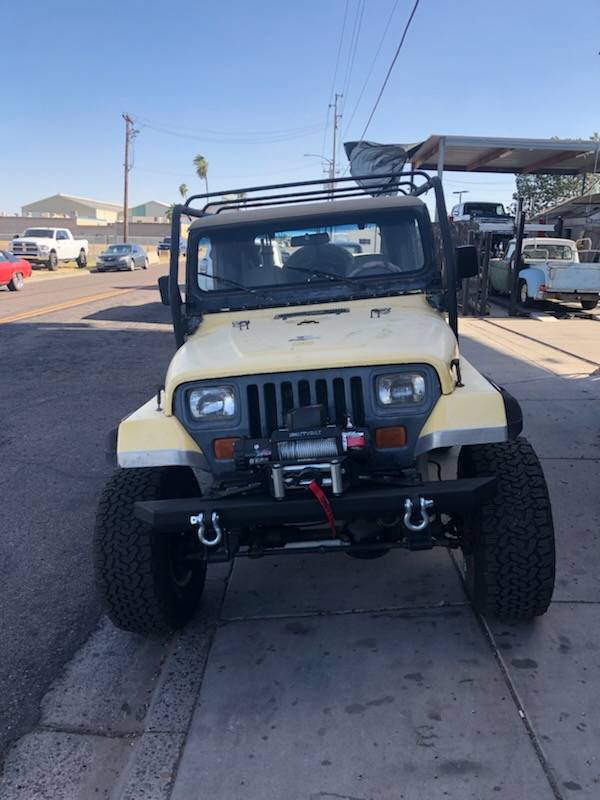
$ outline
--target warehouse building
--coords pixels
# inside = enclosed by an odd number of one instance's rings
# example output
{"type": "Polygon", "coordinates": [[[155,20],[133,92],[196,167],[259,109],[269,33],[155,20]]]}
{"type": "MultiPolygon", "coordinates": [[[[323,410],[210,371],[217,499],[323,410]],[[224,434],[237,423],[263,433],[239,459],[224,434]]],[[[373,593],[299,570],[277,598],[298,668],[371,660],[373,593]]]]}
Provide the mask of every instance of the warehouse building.
{"type": "Polygon", "coordinates": [[[167,221],[167,212],[170,207],[170,204],[158,201],[152,200],[130,208],[129,213],[130,219],[134,222],[155,222],[159,223],[167,221]]]}
{"type": "Polygon", "coordinates": [[[115,203],[102,201],[59,193],[23,206],[22,213],[24,217],[42,217],[73,218],[100,223],[108,223],[115,222],[122,217],[122,205],[115,203]]]}

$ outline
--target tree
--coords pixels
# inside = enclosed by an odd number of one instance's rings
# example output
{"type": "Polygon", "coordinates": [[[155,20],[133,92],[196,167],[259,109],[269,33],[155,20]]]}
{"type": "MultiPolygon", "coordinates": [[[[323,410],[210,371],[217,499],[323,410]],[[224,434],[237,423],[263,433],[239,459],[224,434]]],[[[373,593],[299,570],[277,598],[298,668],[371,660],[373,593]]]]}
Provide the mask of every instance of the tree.
{"type": "Polygon", "coordinates": [[[193,161],[198,177],[205,182],[206,190],[207,195],[209,191],[208,184],[208,162],[202,154],[197,154],[193,161]]]}
{"type": "Polygon", "coordinates": [[[182,200],[185,200],[187,196],[188,192],[188,188],[186,184],[182,183],[179,187],[179,192],[181,196],[182,200]]]}
{"type": "MultiPolygon", "coordinates": [[[[516,175],[516,182],[517,192],[512,196],[515,200],[519,197],[523,198],[525,211],[530,216],[536,214],[545,209],[585,193],[591,193],[600,191],[600,175],[592,173],[587,173],[582,175],[516,175]]],[[[600,134],[594,133],[590,139],[600,143],[600,134]]]]}

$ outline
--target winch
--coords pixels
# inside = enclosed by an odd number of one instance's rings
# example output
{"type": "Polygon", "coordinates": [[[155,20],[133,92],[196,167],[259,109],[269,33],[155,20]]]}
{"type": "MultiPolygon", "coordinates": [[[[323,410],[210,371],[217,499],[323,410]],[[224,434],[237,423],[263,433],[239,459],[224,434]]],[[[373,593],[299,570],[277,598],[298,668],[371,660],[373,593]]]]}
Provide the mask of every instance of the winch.
{"type": "Polygon", "coordinates": [[[341,494],[348,485],[348,471],[344,465],[347,455],[351,452],[358,454],[366,450],[368,442],[368,430],[354,427],[349,418],[345,426],[328,424],[325,407],[321,404],[292,409],[286,416],[286,427],[274,431],[270,439],[243,439],[237,444],[235,452],[236,465],[242,468],[264,466],[270,467],[270,479],[272,494],[277,499],[284,499],[287,490],[306,488],[313,480],[336,495],[341,494]]]}

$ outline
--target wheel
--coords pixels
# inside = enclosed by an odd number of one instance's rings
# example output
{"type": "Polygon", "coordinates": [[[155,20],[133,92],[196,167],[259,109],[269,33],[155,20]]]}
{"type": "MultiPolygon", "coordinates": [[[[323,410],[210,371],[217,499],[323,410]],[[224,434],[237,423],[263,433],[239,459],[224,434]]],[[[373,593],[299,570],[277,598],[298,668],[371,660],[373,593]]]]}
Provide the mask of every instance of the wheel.
{"type": "Polygon", "coordinates": [[[198,494],[198,488],[192,473],[185,468],[168,467],[119,470],[108,483],[99,500],[94,536],[94,565],[97,585],[111,621],[122,629],[140,633],[163,633],[182,627],[192,616],[200,600],[205,581],[206,563],[205,559],[189,560],[188,555],[204,555],[196,535],[189,532],[169,532],[152,530],[133,515],[133,506],[136,501],[186,497],[198,494]]]}
{"type": "Polygon", "coordinates": [[[132,257],[132,259],[130,259],[129,268],[130,271],[134,271],[135,269],[135,261],[132,257]]]}
{"type": "Polygon", "coordinates": [[[583,300],[579,302],[581,302],[581,306],[583,310],[593,310],[597,305],[598,304],[598,300],[589,300],[585,301],[583,300]]]}
{"type": "Polygon", "coordinates": [[[149,267],[149,259],[146,257],[144,261],[143,268],[145,270],[147,270],[149,267]]]}
{"type": "Polygon", "coordinates": [[[83,249],[81,249],[79,254],[76,260],[76,262],[79,268],[85,268],[87,265],[87,255],[83,249]]]}
{"type": "Polygon", "coordinates": [[[24,286],[24,278],[21,272],[15,272],[8,284],[8,289],[11,291],[20,291],[24,286]]]}
{"type": "Polygon", "coordinates": [[[527,284],[525,280],[520,280],[518,286],[519,300],[522,306],[527,307],[531,307],[533,304],[533,300],[529,297],[527,284]]]}
{"type": "Polygon", "coordinates": [[[48,263],[48,267],[50,271],[56,271],[58,268],[58,260],[57,255],[53,250],[49,255],[48,263]]]}
{"type": "Polygon", "coordinates": [[[497,480],[497,494],[480,509],[464,519],[462,549],[467,590],[475,606],[480,612],[506,620],[529,620],[546,612],[551,600],[555,577],[555,548],[552,515],[548,491],[541,465],[532,447],[526,439],[519,438],[505,443],[467,446],[461,449],[458,465],[458,477],[496,476],[497,480]]]}

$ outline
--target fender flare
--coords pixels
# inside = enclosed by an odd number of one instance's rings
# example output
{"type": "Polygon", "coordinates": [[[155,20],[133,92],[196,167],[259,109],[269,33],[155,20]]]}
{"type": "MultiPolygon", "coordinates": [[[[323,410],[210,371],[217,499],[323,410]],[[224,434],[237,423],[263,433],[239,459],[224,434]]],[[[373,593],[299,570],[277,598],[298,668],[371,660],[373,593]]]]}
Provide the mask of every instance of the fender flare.
{"type": "Polygon", "coordinates": [[[488,375],[484,375],[490,384],[501,394],[504,405],[507,427],[508,440],[516,439],[521,433],[523,429],[523,417],[521,407],[517,399],[504,388],[495,383],[488,375]]]}
{"type": "Polygon", "coordinates": [[[545,284],[546,277],[544,272],[542,269],[534,267],[528,267],[519,271],[519,280],[525,280],[527,284],[528,294],[534,300],[539,292],[540,285],[545,284]]]}

